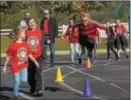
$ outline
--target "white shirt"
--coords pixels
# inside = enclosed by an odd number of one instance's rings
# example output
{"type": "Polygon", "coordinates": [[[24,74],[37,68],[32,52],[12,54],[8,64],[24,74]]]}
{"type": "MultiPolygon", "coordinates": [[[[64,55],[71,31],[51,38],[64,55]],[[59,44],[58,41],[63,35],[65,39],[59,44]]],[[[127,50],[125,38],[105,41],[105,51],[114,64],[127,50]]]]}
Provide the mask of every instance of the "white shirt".
{"type": "Polygon", "coordinates": [[[26,24],[26,20],[23,20],[21,21],[19,26],[22,27],[28,27],[27,22],[26,24]]]}

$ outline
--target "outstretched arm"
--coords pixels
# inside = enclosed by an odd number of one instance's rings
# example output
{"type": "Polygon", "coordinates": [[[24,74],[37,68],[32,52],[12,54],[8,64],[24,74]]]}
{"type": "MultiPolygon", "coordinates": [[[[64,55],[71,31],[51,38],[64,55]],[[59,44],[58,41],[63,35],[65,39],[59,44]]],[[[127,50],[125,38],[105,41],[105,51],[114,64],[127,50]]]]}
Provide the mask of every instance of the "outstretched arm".
{"type": "Polygon", "coordinates": [[[106,30],[104,29],[108,28],[103,24],[99,23],[95,21],[93,21],[93,22],[96,27],[97,28],[106,30]]]}

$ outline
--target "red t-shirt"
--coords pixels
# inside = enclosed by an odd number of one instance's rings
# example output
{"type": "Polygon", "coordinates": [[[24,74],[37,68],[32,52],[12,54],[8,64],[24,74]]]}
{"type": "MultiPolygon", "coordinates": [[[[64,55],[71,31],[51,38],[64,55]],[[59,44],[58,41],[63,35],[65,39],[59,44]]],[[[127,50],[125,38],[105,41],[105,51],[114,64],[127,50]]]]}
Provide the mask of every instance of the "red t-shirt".
{"type": "Polygon", "coordinates": [[[48,28],[48,24],[49,20],[47,19],[45,19],[43,24],[44,34],[48,35],[49,33],[48,28]]]}
{"type": "Polygon", "coordinates": [[[42,43],[42,34],[40,30],[41,29],[36,28],[36,29],[32,31],[33,30],[27,30],[26,33],[27,38],[27,42],[29,45],[32,51],[32,55],[36,58],[40,57],[42,52],[41,41],[42,43]]]}
{"type": "Polygon", "coordinates": [[[97,34],[96,35],[97,31],[97,28],[104,29],[107,27],[105,26],[104,25],[92,20],[91,21],[90,20],[88,24],[85,28],[82,23],[78,24],[78,25],[80,29],[81,30],[85,32],[89,37],[95,40],[96,40],[97,34]]]}
{"type": "Polygon", "coordinates": [[[122,24],[118,25],[116,25],[115,28],[115,32],[119,34],[125,34],[126,33],[126,29],[124,25],[122,24]]]}
{"type": "Polygon", "coordinates": [[[114,37],[115,35],[115,33],[112,27],[108,27],[110,28],[107,28],[106,33],[107,31],[107,36],[110,37],[114,37]]]}
{"type": "Polygon", "coordinates": [[[23,68],[27,68],[28,66],[28,55],[31,54],[31,51],[29,46],[27,42],[23,41],[22,43],[12,42],[9,47],[6,53],[7,53],[7,55],[11,57],[11,71],[14,73],[18,72],[23,68]]]}
{"type": "Polygon", "coordinates": [[[79,41],[79,27],[74,27],[74,32],[72,33],[73,28],[72,27],[68,27],[65,34],[64,33],[64,38],[68,37],[68,42],[71,43],[78,43],[79,41]]]}

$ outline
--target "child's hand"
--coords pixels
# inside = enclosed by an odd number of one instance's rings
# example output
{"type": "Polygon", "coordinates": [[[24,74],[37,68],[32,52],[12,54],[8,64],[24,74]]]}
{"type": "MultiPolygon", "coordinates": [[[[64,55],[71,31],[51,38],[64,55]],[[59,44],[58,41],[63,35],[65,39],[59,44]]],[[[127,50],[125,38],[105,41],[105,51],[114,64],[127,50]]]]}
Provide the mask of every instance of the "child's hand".
{"type": "Polygon", "coordinates": [[[3,72],[6,73],[7,69],[8,68],[4,66],[3,68],[3,72]]]}
{"type": "Polygon", "coordinates": [[[38,62],[36,61],[35,60],[35,64],[38,69],[40,66],[38,62]]]}
{"type": "Polygon", "coordinates": [[[62,36],[59,38],[64,39],[64,37],[62,36]]]}
{"type": "Polygon", "coordinates": [[[48,38],[47,43],[48,44],[52,43],[51,42],[48,38]]]}

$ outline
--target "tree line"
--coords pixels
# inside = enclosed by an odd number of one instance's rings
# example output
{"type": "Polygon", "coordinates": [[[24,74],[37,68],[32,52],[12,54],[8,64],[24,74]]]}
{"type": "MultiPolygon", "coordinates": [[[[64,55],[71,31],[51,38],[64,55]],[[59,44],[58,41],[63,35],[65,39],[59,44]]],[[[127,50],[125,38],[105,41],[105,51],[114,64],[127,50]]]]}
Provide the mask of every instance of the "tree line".
{"type": "MultiPolygon", "coordinates": [[[[80,11],[76,6],[74,1],[2,1],[0,2],[1,18],[1,29],[5,28],[12,28],[16,27],[22,18],[23,20],[23,14],[25,11],[29,11],[31,14],[36,20],[39,26],[39,24],[43,14],[42,12],[43,8],[48,8],[50,9],[52,13],[52,17],[56,18],[57,21],[58,19],[58,24],[60,25],[64,24],[68,24],[68,18],[71,16],[77,16],[78,19],[79,17],[80,11]]],[[[89,13],[90,11],[93,18],[94,19],[100,21],[100,22],[113,21],[115,20],[115,11],[116,7],[120,4],[129,4],[129,1],[93,1],[85,1],[84,4],[88,7],[89,13]]],[[[123,9],[120,10],[120,18],[124,21],[128,21],[128,14],[127,10],[123,8],[123,9]]]]}

